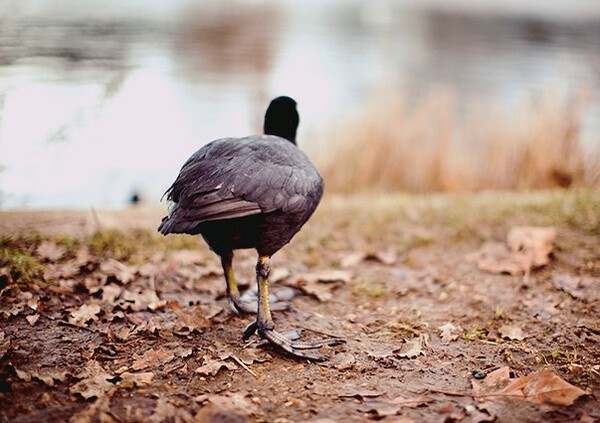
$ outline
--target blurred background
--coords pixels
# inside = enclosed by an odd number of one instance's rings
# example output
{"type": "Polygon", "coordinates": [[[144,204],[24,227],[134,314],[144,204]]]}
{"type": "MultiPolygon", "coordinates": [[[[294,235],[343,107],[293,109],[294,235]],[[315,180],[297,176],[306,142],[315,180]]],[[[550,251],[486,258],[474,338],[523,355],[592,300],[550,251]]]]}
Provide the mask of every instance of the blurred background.
{"type": "Polygon", "coordinates": [[[432,192],[495,189],[530,189],[600,185],[600,2],[596,0],[489,0],[408,0],[199,1],[195,0],[0,0],[0,209],[45,208],[120,208],[136,200],[155,205],[176,176],[183,162],[200,146],[216,138],[261,133],[263,113],[271,97],[286,94],[297,99],[301,118],[298,141],[324,175],[329,192],[384,191],[432,192]]]}

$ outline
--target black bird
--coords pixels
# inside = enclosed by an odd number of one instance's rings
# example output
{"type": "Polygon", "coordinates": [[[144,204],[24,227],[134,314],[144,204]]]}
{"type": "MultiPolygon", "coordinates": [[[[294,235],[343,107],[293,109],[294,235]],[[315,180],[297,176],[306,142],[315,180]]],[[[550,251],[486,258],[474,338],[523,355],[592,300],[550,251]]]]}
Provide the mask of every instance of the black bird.
{"type": "Polygon", "coordinates": [[[248,339],[254,332],[294,355],[318,360],[323,358],[299,350],[318,348],[326,344],[333,345],[344,341],[336,337],[315,342],[295,342],[275,330],[270,310],[268,288],[271,256],[289,242],[314,212],[323,194],[323,180],[304,153],[296,145],[296,132],[299,120],[295,101],[289,97],[283,96],[272,100],[265,114],[264,134],[238,138],[226,138],[215,140],[201,148],[187,160],[175,181],[164,195],[173,203],[158,229],[163,234],[174,233],[201,234],[211,249],[220,256],[227,285],[227,290],[232,307],[238,312],[257,312],[257,319],[244,330],[244,339],[248,339]],[[232,266],[233,250],[255,248],[259,256],[256,267],[258,291],[258,310],[241,299],[232,266]]]}

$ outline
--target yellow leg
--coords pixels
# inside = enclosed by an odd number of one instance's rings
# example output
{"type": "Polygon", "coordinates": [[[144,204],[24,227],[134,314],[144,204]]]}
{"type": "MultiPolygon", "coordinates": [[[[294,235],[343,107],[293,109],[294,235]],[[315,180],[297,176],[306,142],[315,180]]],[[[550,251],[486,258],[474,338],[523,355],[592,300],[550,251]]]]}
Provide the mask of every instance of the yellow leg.
{"type": "Polygon", "coordinates": [[[221,256],[221,261],[227,285],[227,292],[232,309],[237,313],[256,313],[256,307],[251,304],[242,301],[238,285],[236,281],[232,265],[233,257],[233,252],[231,251],[221,256]]]}
{"type": "Polygon", "coordinates": [[[256,272],[257,273],[258,293],[258,313],[257,320],[263,324],[265,329],[271,329],[274,327],[271,314],[269,300],[269,292],[270,256],[261,256],[258,260],[256,272]]]}
{"type": "Polygon", "coordinates": [[[331,338],[319,341],[309,342],[293,341],[284,335],[275,330],[271,314],[269,300],[269,290],[270,256],[260,256],[257,263],[256,269],[258,289],[258,311],[256,321],[247,326],[244,332],[243,339],[247,340],[251,335],[257,331],[260,336],[288,352],[297,357],[320,361],[325,360],[325,358],[302,351],[302,350],[319,348],[324,345],[334,345],[345,342],[342,338],[331,338]]]}

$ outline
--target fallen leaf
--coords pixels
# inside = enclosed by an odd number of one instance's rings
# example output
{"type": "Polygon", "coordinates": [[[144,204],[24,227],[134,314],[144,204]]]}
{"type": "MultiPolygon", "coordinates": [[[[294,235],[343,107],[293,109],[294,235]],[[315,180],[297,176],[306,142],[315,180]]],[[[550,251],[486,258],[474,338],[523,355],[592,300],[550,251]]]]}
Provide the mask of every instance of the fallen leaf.
{"type": "Polygon", "coordinates": [[[123,289],[115,284],[111,283],[106,285],[101,288],[102,292],[102,302],[109,304],[114,305],[116,301],[120,296],[123,289]]]}
{"type": "Polygon", "coordinates": [[[122,380],[118,383],[119,387],[125,388],[142,387],[150,385],[152,383],[154,376],[153,372],[132,373],[125,371],[120,376],[122,380]]]}
{"type": "Polygon", "coordinates": [[[392,399],[379,398],[375,399],[369,399],[365,401],[358,407],[359,411],[366,413],[378,419],[399,414],[404,407],[413,408],[432,402],[433,400],[427,397],[420,397],[408,399],[401,396],[398,396],[392,399]]]}
{"type": "Polygon", "coordinates": [[[206,356],[204,358],[204,364],[194,371],[202,376],[215,376],[223,367],[230,371],[238,369],[238,366],[234,363],[230,362],[220,359],[213,359],[206,356]]]}
{"type": "Polygon", "coordinates": [[[132,370],[141,370],[147,368],[156,368],[167,363],[171,362],[175,357],[174,353],[161,347],[157,350],[151,349],[148,350],[141,356],[135,353],[133,354],[134,362],[132,366],[132,370]]]}
{"type": "Polygon", "coordinates": [[[357,399],[372,398],[379,397],[385,394],[386,392],[382,390],[371,389],[367,388],[355,387],[348,387],[340,387],[337,391],[337,396],[341,398],[348,397],[352,397],[357,399]]]}
{"type": "Polygon", "coordinates": [[[231,409],[224,409],[214,405],[215,404],[208,404],[201,409],[194,417],[194,423],[209,423],[220,422],[225,423],[227,422],[232,423],[244,423],[249,422],[246,415],[243,415],[231,409]]]}
{"type": "Polygon", "coordinates": [[[148,310],[155,311],[166,306],[167,302],[159,298],[155,290],[151,288],[136,288],[135,291],[129,290],[124,290],[121,295],[121,299],[117,304],[124,309],[130,309],[133,311],[143,311],[148,310]]]}
{"type": "Polygon", "coordinates": [[[216,394],[208,395],[206,400],[217,407],[223,409],[228,409],[237,411],[247,416],[257,413],[258,409],[258,406],[245,397],[249,394],[247,394],[240,392],[228,392],[221,394],[216,394]]]}
{"type": "Polygon", "coordinates": [[[396,349],[397,351],[397,346],[383,343],[375,342],[370,342],[366,349],[367,354],[371,357],[377,359],[381,359],[386,358],[392,355],[396,349]]]}
{"type": "Polygon", "coordinates": [[[307,282],[311,282],[330,283],[340,282],[347,283],[351,281],[353,274],[352,272],[345,270],[324,270],[316,272],[306,273],[301,276],[301,279],[307,282]]]}
{"type": "Polygon", "coordinates": [[[151,423],[161,423],[166,421],[187,422],[192,422],[193,418],[184,407],[176,407],[167,400],[164,396],[160,396],[158,399],[152,414],[147,421],[151,423]]]}
{"type": "Polygon", "coordinates": [[[109,278],[113,278],[118,281],[125,285],[133,280],[135,275],[136,270],[133,266],[129,266],[122,263],[114,259],[109,258],[100,265],[100,270],[106,277],[108,281],[109,278]]]}
{"type": "Polygon", "coordinates": [[[106,372],[100,364],[100,363],[94,360],[90,360],[86,364],[82,372],[75,377],[81,378],[81,381],[70,387],[69,391],[73,394],[80,394],[85,400],[95,397],[100,397],[115,385],[108,381],[109,379],[113,379],[113,376],[106,372]]]}
{"type": "Polygon", "coordinates": [[[377,262],[388,265],[393,265],[397,260],[397,256],[395,252],[391,249],[384,251],[372,251],[365,253],[364,258],[365,261],[372,261],[377,262]]]}
{"type": "Polygon", "coordinates": [[[517,379],[503,390],[502,393],[518,397],[536,403],[546,403],[558,405],[568,406],[573,404],[577,398],[586,394],[583,390],[570,384],[551,371],[547,369],[542,371],[517,379]]]}
{"type": "Polygon", "coordinates": [[[459,335],[458,333],[459,329],[450,322],[448,322],[443,325],[437,328],[440,332],[440,336],[443,344],[448,344],[452,341],[457,340],[459,335]]]}
{"type": "Polygon", "coordinates": [[[523,340],[525,337],[521,328],[517,326],[511,325],[507,325],[505,324],[499,328],[499,332],[502,338],[513,340],[523,340]]]}
{"type": "Polygon", "coordinates": [[[0,359],[2,359],[7,352],[11,345],[11,339],[7,337],[6,336],[4,331],[0,329],[0,359]]]}
{"type": "Polygon", "coordinates": [[[175,331],[178,333],[184,331],[201,333],[205,329],[212,327],[213,324],[210,319],[204,316],[202,312],[207,310],[210,314],[211,309],[200,306],[193,307],[186,307],[184,310],[176,307],[173,310],[177,317],[177,321],[175,323],[175,331]]]}
{"type": "Polygon", "coordinates": [[[538,267],[543,266],[549,263],[551,253],[553,249],[553,244],[556,238],[556,228],[552,227],[518,226],[511,228],[507,236],[507,243],[510,249],[515,253],[522,253],[531,257],[531,261],[532,267],[538,267]]]}
{"type": "Polygon", "coordinates": [[[328,364],[339,370],[348,370],[353,368],[356,363],[356,358],[353,354],[349,353],[339,353],[334,356],[329,360],[328,364]]]}
{"type": "Polygon", "coordinates": [[[39,256],[43,259],[53,262],[57,261],[65,255],[66,249],[62,246],[59,245],[52,241],[43,241],[38,247],[36,251],[39,256]]]}
{"type": "Polygon", "coordinates": [[[113,388],[105,394],[100,396],[96,401],[90,404],[85,408],[72,416],[69,421],[70,423],[74,423],[113,422],[114,420],[110,413],[110,400],[116,390],[113,388]]]}
{"type": "Polygon", "coordinates": [[[97,304],[82,304],[78,309],[71,311],[69,319],[70,323],[82,326],[86,324],[88,321],[92,320],[94,321],[98,319],[97,314],[99,314],[102,308],[97,304]]]}
{"type": "Polygon", "coordinates": [[[53,387],[55,384],[55,382],[64,382],[68,374],[68,371],[51,368],[42,368],[36,371],[30,371],[31,377],[39,380],[43,382],[46,386],[53,387]]]}
{"type": "Polygon", "coordinates": [[[486,392],[496,392],[501,390],[505,388],[510,382],[510,369],[508,366],[504,366],[488,374],[481,380],[472,379],[472,386],[474,394],[480,394],[486,392]]]}
{"type": "Polygon", "coordinates": [[[515,226],[507,234],[507,243],[487,242],[477,251],[467,256],[468,261],[476,262],[480,269],[493,273],[507,273],[513,275],[528,274],[532,269],[548,264],[556,236],[556,228],[550,227],[515,226]]]}
{"type": "Polygon", "coordinates": [[[52,280],[67,279],[72,278],[77,275],[80,271],[80,266],[73,260],[63,263],[51,263],[47,264],[44,268],[43,275],[44,280],[48,281],[52,280]]]}
{"type": "Polygon", "coordinates": [[[560,274],[553,277],[553,283],[556,288],[564,291],[571,295],[574,299],[579,299],[590,302],[600,300],[600,278],[578,276],[574,276],[566,274],[560,274]]]}
{"type": "Polygon", "coordinates": [[[15,372],[18,378],[26,382],[31,382],[32,378],[32,376],[30,372],[21,370],[15,367],[14,368],[15,372]]]}
{"type": "Polygon", "coordinates": [[[32,327],[33,326],[34,326],[36,322],[37,322],[39,318],[39,314],[35,314],[27,316],[26,315],[26,319],[32,327]]]}
{"type": "Polygon", "coordinates": [[[396,355],[402,358],[407,358],[412,359],[416,358],[421,355],[424,355],[423,346],[423,341],[420,337],[416,337],[405,343],[399,350],[395,351],[396,355]]]}
{"type": "Polygon", "coordinates": [[[545,403],[550,404],[566,406],[572,405],[577,398],[587,394],[585,391],[570,384],[548,369],[519,378],[513,380],[509,378],[510,374],[508,367],[504,367],[494,372],[490,373],[482,382],[477,383],[473,381],[474,392],[481,397],[488,397],[492,400],[502,397],[508,397],[525,400],[531,402],[541,404],[545,403]],[[490,381],[486,381],[489,377],[490,381]]]}

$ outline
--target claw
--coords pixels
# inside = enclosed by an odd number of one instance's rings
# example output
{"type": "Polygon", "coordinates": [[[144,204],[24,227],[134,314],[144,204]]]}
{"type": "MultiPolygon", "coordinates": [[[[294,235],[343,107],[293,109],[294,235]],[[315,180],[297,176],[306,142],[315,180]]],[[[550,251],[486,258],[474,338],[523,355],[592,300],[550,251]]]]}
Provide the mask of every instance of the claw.
{"type": "Polygon", "coordinates": [[[293,341],[273,329],[270,329],[262,331],[259,329],[261,336],[280,348],[297,357],[310,359],[311,360],[320,362],[328,360],[327,357],[311,354],[303,351],[303,350],[320,348],[324,345],[335,345],[346,342],[339,338],[333,338],[317,341],[309,342],[293,341]]]}
{"type": "Polygon", "coordinates": [[[309,359],[315,361],[327,361],[326,357],[314,355],[301,350],[315,349],[320,348],[325,345],[333,346],[345,343],[345,340],[338,338],[329,338],[321,340],[307,342],[303,341],[294,341],[273,329],[261,328],[262,325],[256,321],[252,321],[245,329],[243,335],[243,340],[247,341],[252,335],[258,331],[260,337],[267,340],[272,344],[280,348],[297,357],[309,359]]]}

